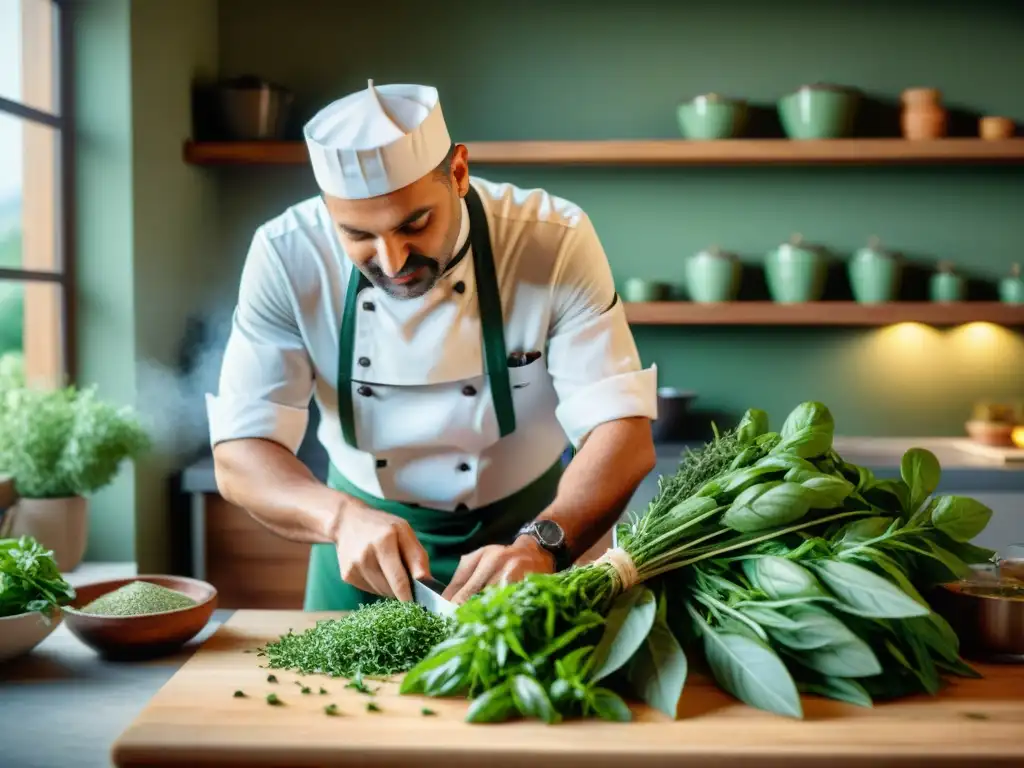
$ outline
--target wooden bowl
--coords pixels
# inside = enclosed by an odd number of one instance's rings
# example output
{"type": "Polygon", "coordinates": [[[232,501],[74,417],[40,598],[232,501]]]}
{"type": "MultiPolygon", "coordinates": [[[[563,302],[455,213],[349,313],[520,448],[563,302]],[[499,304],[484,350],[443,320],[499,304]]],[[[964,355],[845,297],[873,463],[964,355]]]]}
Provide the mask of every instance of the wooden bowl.
{"type": "Polygon", "coordinates": [[[166,575],[142,575],[134,577],[103,581],[76,587],[77,597],[64,608],[64,619],[71,633],[102,656],[111,659],[130,659],[153,658],[174,652],[200,632],[205,627],[217,605],[217,590],[209,583],[185,577],[166,575]],[[153,614],[137,616],[103,616],[84,613],[78,610],[99,597],[135,581],[145,581],[184,593],[197,602],[195,606],[153,614]]]}
{"type": "Polygon", "coordinates": [[[977,420],[972,420],[965,423],[965,429],[972,440],[982,444],[999,447],[1013,447],[1013,442],[1012,436],[1015,425],[1010,424],[977,420]]]}

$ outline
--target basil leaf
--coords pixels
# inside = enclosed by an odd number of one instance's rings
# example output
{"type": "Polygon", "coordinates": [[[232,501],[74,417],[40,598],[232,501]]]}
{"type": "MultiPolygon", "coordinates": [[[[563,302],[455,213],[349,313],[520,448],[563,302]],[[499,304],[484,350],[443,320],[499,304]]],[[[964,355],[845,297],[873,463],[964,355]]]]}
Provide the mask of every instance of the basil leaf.
{"type": "Polygon", "coordinates": [[[747,635],[720,633],[708,626],[703,626],[705,656],[715,679],[723,689],[751,707],[795,718],[802,718],[803,712],[797,688],[784,663],[768,645],[747,635]]]}
{"type": "Polygon", "coordinates": [[[929,609],[916,601],[886,579],[860,566],[847,562],[835,560],[822,560],[811,563],[823,583],[839,600],[837,607],[853,609],[861,615],[877,618],[901,618],[927,615],[929,609]]]}
{"type": "Polygon", "coordinates": [[[937,543],[967,564],[980,564],[993,562],[997,555],[997,551],[977,546],[968,542],[958,542],[940,531],[937,531],[933,534],[937,543]]]}
{"type": "Polygon", "coordinates": [[[748,489],[741,493],[722,517],[722,521],[727,527],[742,533],[753,533],[791,523],[803,517],[810,508],[814,493],[795,483],[772,481],[748,489]],[[743,498],[750,493],[749,500],[743,498]]]}
{"type": "Polygon", "coordinates": [[[936,456],[931,452],[922,448],[912,448],[905,452],[901,460],[900,472],[903,480],[910,490],[910,509],[916,509],[934,492],[938,485],[941,477],[941,466],[936,456]]]}
{"type": "Polygon", "coordinates": [[[811,472],[818,471],[813,463],[795,454],[778,453],[766,456],[759,460],[754,466],[760,468],[769,468],[773,470],[787,471],[794,470],[803,470],[811,472]]]}
{"type": "Polygon", "coordinates": [[[772,556],[763,556],[742,561],[742,566],[747,578],[773,600],[782,600],[790,598],[826,594],[812,573],[797,563],[782,557],[772,556]]]}
{"type": "Polygon", "coordinates": [[[554,707],[544,689],[537,680],[525,675],[520,674],[513,677],[511,681],[512,697],[516,707],[523,716],[530,717],[535,717],[550,725],[559,721],[561,717],[554,707]]]}
{"type": "Polygon", "coordinates": [[[960,542],[968,542],[984,530],[992,515],[992,510],[972,498],[957,496],[941,496],[933,509],[931,518],[934,526],[954,540],[960,542]]]}
{"type": "Polygon", "coordinates": [[[827,407],[821,403],[810,401],[797,406],[788,416],[780,433],[781,441],[771,453],[793,453],[805,458],[815,458],[828,452],[832,446],[834,430],[833,418],[827,407]]]}
{"type": "Polygon", "coordinates": [[[758,437],[768,432],[769,426],[769,419],[768,415],[765,411],[758,409],[748,409],[743,416],[736,429],[736,436],[740,443],[748,444],[752,442],[758,437]]]}
{"type": "Polygon", "coordinates": [[[626,676],[636,695],[650,706],[661,711],[675,720],[679,700],[685,685],[688,668],[685,653],[668,625],[665,596],[663,592],[658,601],[658,608],[654,624],[640,647],[632,657],[626,669],[626,676]]]}
{"type": "Polygon", "coordinates": [[[467,722],[480,723],[491,723],[507,721],[516,712],[517,708],[511,693],[508,681],[490,689],[472,701],[465,719],[467,722]]]}
{"type": "Polygon", "coordinates": [[[618,597],[613,604],[607,618],[604,631],[592,658],[594,672],[590,679],[595,682],[615,672],[629,660],[641,645],[654,624],[656,607],[654,592],[640,583],[618,597]]]}
{"type": "Polygon", "coordinates": [[[877,538],[885,534],[889,529],[894,519],[877,515],[876,517],[862,518],[846,524],[836,533],[834,546],[840,550],[849,549],[863,543],[877,538]]]}
{"type": "Polygon", "coordinates": [[[950,573],[952,577],[957,579],[969,577],[973,572],[969,565],[963,562],[959,557],[944,549],[929,538],[924,541],[931,551],[931,556],[943,564],[950,573]]]}
{"type": "Polygon", "coordinates": [[[632,713],[623,699],[611,690],[599,687],[591,690],[588,697],[588,702],[598,716],[607,721],[626,722],[632,720],[632,713]]]}
{"type": "Polygon", "coordinates": [[[863,490],[862,494],[866,500],[884,509],[889,509],[891,505],[891,498],[883,498],[886,496],[896,498],[901,512],[908,513],[912,511],[911,502],[911,493],[909,487],[900,479],[888,479],[879,481],[863,490]]]}

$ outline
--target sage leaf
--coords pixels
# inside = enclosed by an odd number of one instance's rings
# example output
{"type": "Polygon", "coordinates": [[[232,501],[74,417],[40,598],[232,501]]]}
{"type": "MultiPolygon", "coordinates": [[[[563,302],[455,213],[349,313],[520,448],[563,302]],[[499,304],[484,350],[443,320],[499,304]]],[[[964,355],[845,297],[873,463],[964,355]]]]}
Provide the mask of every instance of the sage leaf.
{"type": "Polygon", "coordinates": [[[872,709],[873,703],[871,696],[860,683],[853,679],[823,675],[816,676],[811,680],[798,682],[799,691],[812,694],[872,709]]]}
{"type": "Polygon", "coordinates": [[[910,509],[916,509],[937,489],[941,476],[941,466],[936,456],[931,452],[922,448],[912,448],[905,452],[901,460],[900,470],[902,479],[910,489],[910,509]]]}
{"type": "Polygon", "coordinates": [[[745,444],[753,442],[756,438],[768,432],[769,426],[769,419],[768,415],[765,411],[758,409],[748,409],[741,419],[736,429],[736,435],[739,441],[745,444]]]}
{"type": "Polygon", "coordinates": [[[512,698],[519,712],[526,717],[534,717],[543,721],[548,724],[555,724],[562,718],[553,705],[544,689],[536,679],[520,674],[513,677],[511,681],[512,698]]]}
{"type": "Polygon", "coordinates": [[[743,614],[763,627],[771,627],[793,631],[800,627],[800,623],[792,619],[775,609],[754,604],[748,604],[738,607],[743,614]]]}
{"type": "Polygon", "coordinates": [[[598,716],[607,721],[622,722],[629,722],[632,718],[632,713],[625,701],[614,692],[606,688],[598,687],[590,691],[588,701],[590,705],[598,716]]]}
{"type": "Polygon", "coordinates": [[[591,680],[595,682],[617,671],[629,660],[641,645],[653,626],[657,607],[654,592],[640,583],[619,596],[613,604],[606,621],[604,631],[594,651],[592,662],[594,670],[591,680]]]}
{"type": "Polygon", "coordinates": [[[930,610],[913,599],[888,580],[863,567],[848,562],[836,560],[821,560],[811,563],[823,583],[838,599],[838,608],[850,607],[862,615],[877,618],[902,618],[927,615],[930,610]]]}
{"type": "Polygon", "coordinates": [[[776,600],[825,594],[814,575],[798,563],[782,557],[774,556],[763,556],[742,561],[743,569],[748,578],[770,598],[776,600]]]}
{"type": "Polygon", "coordinates": [[[769,633],[774,641],[793,649],[803,651],[844,644],[856,639],[856,635],[840,620],[827,611],[812,605],[797,605],[781,611],[799,625],[796,630],[776,628],[769,628],[769,633]]]}
{"type": "Polygon", "coordinates": [[[784,663],[768,645],[747,635],[720,633],[707,625],[703,629],[705,655],[713,675],[723,689],[751,707],[798,719],[803,717],[802,706],[797,688],[784,663]]]}
{"type": "Polygon", "coordinates": [[[470,705],[465,720],[474,723],[491,723],[502,722],[509,719],[516,711],[517,707],[510,690],[509,681],[488,690],[473,700],[470,705]]]}
{"type": "Polygon", "coordinates": [[[626,676],[636,696],[652,707],[661,711],[675,720],[679,700],[685,685],[688,670],[687,659],[681,646],[668,625],[665,596],[663,592],[659,599],[655,622],[638,650],[632,657],[626,669],[626,676]]]}
{"type": "Polygon", "coordinates": [[[739,495],[722,517],[722,521],[727,527],[742,533],[753,533],[791,523],[803,517],[810,508],[813,492],[806,491],[800,484],[771,481],[748,489],[739,495]]]}
{"type": "Polygon", "coordinates": [[[834,428],[834,420],[827,407],[818,402],[808,401],[798,406],[790,412],[780,432],[781,441],[771,453],[794,453],[803,458],[815,458],[828,452],[832,447],[834,428]]]}
{"type": "Polygon", "coordinates": [[[972,498],[957,496],[943,496],[938,499],[931,516],[933,525],[948,536],[958,542],[968,542],[984,530],[993,514],[991,509],[972,498]]]}
{"type": "Polygon", "coordinates": [[[824,675],[846,678],[862,678],[882,673],[882,667],[875,654],[864,640],[851,633],[844,641],[802,651],[796,657],[800,663],[824,675]]]}

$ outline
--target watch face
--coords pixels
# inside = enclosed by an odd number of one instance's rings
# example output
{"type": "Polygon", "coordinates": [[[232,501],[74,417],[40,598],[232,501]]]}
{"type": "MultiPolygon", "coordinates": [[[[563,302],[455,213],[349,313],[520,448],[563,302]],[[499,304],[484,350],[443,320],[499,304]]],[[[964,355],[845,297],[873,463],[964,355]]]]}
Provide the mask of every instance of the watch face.
{"type": "Polygon", "coordinates": [[[550,520],[540,520],[535,523],[537,533],[544,545],[548,547],[559,547],[563,542],[564,534],[560,526],[556,523],[550,520]]]}

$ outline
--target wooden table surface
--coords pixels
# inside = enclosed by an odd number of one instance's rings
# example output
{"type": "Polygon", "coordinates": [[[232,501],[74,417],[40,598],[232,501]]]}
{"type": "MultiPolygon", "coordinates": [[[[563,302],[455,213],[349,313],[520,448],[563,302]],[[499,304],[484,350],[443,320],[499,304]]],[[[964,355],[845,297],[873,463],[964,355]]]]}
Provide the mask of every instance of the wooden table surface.
{"type": "Polygon", "coordinates": [[[468,702],[398,695],[398,682],[383,683],[374,697],[381,711],[367,712],[368,695],[344,688],[345,680],[261,668],[264,658],[247,652],[293,629],[297,632],[335,615],[284,611],[237,611],[164,686],[112,748],[116,766],[188,766],[211,765],[285,766],[341,765],[442,767],[569,766],[644,768],[651,766],[765,766],[790,768],[828,763],[832,766],[1024,766],[1024,666],[979,666],[985,680],[956,680],[940,697],[915,697],[866,709],[812,697],[804,698],[805,719],[798,721],[761,712],[738,703],[705,679],[689,679],[675,722],[644,705],[634,705],[631,724],[585,720],[549,726],[532,720],[479,726],[463,722],[468,702]],[[265,697],[275,691],[284,705],[270,706],[265,697]],[[323,707],[334,702],[341,715],[328,717],[323,707]],[[297,680],[312,687],[311,694],[302,694],[297,680]],[[437,713],[426,717],[420,710],[426,705],[437,713]],[[266,680],[271,670],[280,682],[266,680]],[[247,697],[234,698],[240,688],[247,697]]]}

